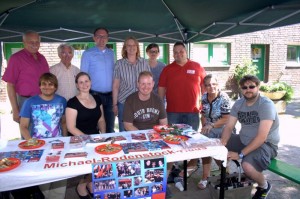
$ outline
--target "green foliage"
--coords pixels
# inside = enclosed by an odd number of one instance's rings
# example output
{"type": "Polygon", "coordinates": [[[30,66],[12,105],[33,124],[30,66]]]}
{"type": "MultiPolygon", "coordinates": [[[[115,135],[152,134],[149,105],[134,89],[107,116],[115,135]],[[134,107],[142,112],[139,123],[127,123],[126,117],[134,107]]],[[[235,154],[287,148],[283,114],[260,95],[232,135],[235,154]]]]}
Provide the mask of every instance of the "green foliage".
{"type": "Polygon", "coordinates": [[[260,86],[260,91],[267,92],[285,91],[286,91],[286,93],[283,97],[282,100],[287,101],[285,102],[290,102],[292,99],[294,92],[293,88],[291,86],[284,82],[277,81],[272,84],[265,84],[260,86]]]}
{"type": "Polygon", "coordinates": [[[243,76],[248,75],[257,75],[259,72],[257,66],[254,64],[253,64],[251,60],[244,60],[242,64],[238,64],[235,69],[234,72],[234,78],[236,79],[237,83],[238,83],[243,76]]]}

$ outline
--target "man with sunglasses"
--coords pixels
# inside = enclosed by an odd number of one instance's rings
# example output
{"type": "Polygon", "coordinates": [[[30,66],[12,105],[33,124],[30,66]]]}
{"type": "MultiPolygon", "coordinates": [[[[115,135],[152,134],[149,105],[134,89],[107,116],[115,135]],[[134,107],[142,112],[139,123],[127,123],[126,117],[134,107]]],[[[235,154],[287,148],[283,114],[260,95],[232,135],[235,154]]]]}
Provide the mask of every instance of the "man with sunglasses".
{"type": "Polygon", "coordinates": [[[242,163],[242,167],[246,175],[253,180],[258,183],[257,191],[253,197],[253,199],[262,199],[266,198],[272,186],[265,178],[262,172],[268,168],[272,158],[276,157],[278,148],[278,144],[280,139],[279,134],[279,121],[277,112],[273,102],[269,99],[259,94],[260,81],[256,76],[246,75],[240,80],[239,84],[242,91],[243,97],[237,100],[231,109],[230,116],[222,132],[221,142],[228,148],[228,158],[232,160],[237,160],[241,159],[242,163]],[[239,133],[235,135],[231,133],[238,120],[241,124],[241,129],[239,133]]]}

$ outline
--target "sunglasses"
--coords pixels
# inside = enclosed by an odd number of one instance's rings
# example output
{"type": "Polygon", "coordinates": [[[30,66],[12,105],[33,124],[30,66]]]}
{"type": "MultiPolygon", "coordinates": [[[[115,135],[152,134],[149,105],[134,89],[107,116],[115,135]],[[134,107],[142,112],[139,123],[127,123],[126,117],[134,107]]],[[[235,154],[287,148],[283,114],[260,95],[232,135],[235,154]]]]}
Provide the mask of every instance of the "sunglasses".
{"type": "Polygon", "coordinates": [[[253,89],[257,86],[251,85],[249,86],[243,86],[241,87],[243,90],[252,89],[253,89]]]}

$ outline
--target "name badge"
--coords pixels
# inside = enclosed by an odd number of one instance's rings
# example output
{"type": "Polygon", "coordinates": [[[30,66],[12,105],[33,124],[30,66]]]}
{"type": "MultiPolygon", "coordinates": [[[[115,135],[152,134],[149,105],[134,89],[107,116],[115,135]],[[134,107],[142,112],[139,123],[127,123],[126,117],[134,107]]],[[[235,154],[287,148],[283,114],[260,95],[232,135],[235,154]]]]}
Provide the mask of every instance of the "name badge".
{"type": "Polygon", "coordinates": [[[187,70],[187,74],[195,74],[195,70],[187,70]]]}

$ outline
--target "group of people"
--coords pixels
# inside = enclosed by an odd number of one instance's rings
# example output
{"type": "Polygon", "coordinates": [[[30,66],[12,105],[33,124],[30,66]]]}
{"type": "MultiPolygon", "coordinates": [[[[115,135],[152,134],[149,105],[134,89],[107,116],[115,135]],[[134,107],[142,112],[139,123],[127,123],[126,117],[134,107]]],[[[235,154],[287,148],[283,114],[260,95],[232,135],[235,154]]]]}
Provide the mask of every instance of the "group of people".
{"type": "MultiPolygon", "coordinates": [[[[49,68],[46,58],[38,52],[40,45],[40,35],[33,31],[27,31],[23,37],[24,49],[12,55],[8,62],[8,66],[3,76],[3,80],[7,82],[7,92],[12,108],[13,120],[20,123],[21,136],[25,139],[114,132],[115,115],[119,117],[119,132],[126,131],[149,129],[158,124],[163,125],[167,124],[184,123],[190,125],[196,131],[200,128],[200,132],[212,138],[220,138],[222,143],[229,149],[228,158],[234,160],[242,159],[242,166],[246,175],[258,183],[257,191],[254,198],[265,198],[271,187],[270,183],[266,181],[262,173],[267,167],[272,157],[276,157],[279,139],[278,128],[279,124],[276,110],[272,102],[259,94],[260,81],[256,76],[246,75],[239,83],[243,97],[235,102],[232,108],[227,94],[220,91],[216,75],[207,75],[203,67],[198,63],[188,59],[185,44],[181,42],[175,42],[173,49],[174,62],[166,66],[162,63],[157,61],[159,54],[159,46],[151,43],[146,50],[149,60],[141,58],[138,40],[133,37],[129,37],[125,40],[122,50],[122,59],[114,61],[114,52],[106,47],[109,37],[109,31],[104,28],[96,28],[93,38],[96,46],[85,51],[82,56],[80,69],[70,63],[74,54],[74,48],[68,44],[61,44],[58,48],[58,52],[61,62],[49,68]],[[243,125],[239,134],[235,134],[235,125],[238,120],[243,125]]],[[[89,198],[89,194],[92,190],[89,176],[85,176],[75,189],[81,198],[89,198]]],[[[210,171],[211,158],[203,158],[203,175],[198,185],[199,189],[205,189],[210,171]]],[[[64,198],[65,190],[56,195],[48,198],[64,198]]]]}

